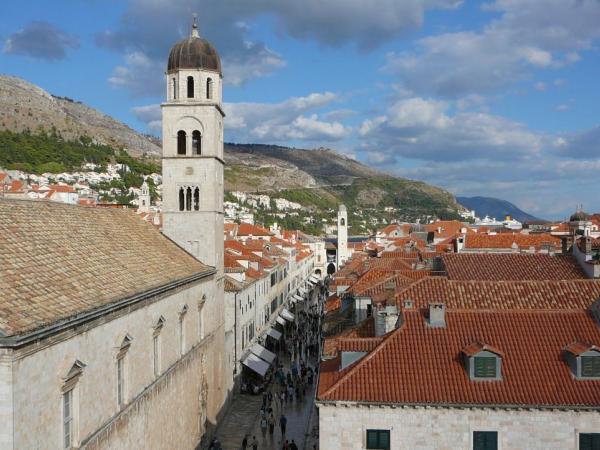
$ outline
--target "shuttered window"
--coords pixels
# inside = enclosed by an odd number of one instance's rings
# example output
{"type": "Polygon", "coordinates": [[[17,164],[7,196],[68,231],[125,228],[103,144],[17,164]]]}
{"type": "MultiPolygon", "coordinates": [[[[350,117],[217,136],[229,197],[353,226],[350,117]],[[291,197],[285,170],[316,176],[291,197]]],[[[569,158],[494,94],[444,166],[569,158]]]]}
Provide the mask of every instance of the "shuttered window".
{"type": "Polygon", "coordinates": [[[390,430],[367,430],[367,442],[366,449],[389,450],[390,448],[390,430]]]}
{"type": "Polygon", "coordinates": [[[600,377],[600,357],[594,356],[581,356],[581,377],[600,377]]]}
{"type": "Polygon", "coordinates": [[[600,433],[579,433],[579,450],[600,450],[600,433]]]}
{"type": "Polygon", "coordinates": [[[477,378],[494,378],[497,376],[496,367],[496,357],[479,356],[481,357],[474,357],[474,376],[477,378]]]}
{"type": "Polygon", "coordinates": [[[497,444],[498,438],[497,432],[491,431],[473,431],[473,450],[497,450],[498,446],[497,444]]]}

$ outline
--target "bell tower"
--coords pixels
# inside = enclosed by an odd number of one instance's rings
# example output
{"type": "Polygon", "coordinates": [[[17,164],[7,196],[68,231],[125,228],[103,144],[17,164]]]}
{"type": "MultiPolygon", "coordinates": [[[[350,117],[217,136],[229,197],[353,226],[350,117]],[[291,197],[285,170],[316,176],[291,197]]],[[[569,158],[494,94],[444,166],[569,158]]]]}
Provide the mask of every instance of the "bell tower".
{"type": "Polygon", "coordinates": [[[348,258],[348,237],[347,210],[345,205],[340,205],[338,213],[337,228],[337,271],[344,265],[348,258]]]}
{"type": "Polygon", "coordinates": [[[217,278],[223,277],[223,209],[224,187],[223,132],[224,113],[222,107],[222,75],[220,58],[213,46],[199,35],[195,16],[190,36],[174,45],[170,53],[166,75],[166,102],[162,103],[162,133],[163,203],[162,207],[163,233],[204,263],[217,269],[217,278]]]}

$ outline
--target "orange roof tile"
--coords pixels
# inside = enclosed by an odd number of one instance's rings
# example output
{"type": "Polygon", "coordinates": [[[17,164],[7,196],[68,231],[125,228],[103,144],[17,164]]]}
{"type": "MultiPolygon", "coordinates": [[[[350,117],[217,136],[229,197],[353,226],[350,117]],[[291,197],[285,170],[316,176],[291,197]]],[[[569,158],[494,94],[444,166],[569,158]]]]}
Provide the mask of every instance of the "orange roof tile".
{"type": "Polygon", "coordinates": [[[586,279],[585,274],[575,259],[570,255],[561,255],[509,253],[460,253],[458,254],[444,254],[441,258],[449,279],[458,280],[513,280],[517,281],[530,280],[551,280],[586,279]]]}
{"type": "Polygon", "coordinates": [[[391,333],[367,355],[346,369],[339,371],[339,358],[321,365],[317,399],[323,401],[350,401],[412,405],[516,406],[529,407],[597,407],[600,403],[600,380],[576,380],[563,357],[563,348],[576,339],[600,343],[600,331],[592,317],[585,311],[570,311],[550,312],[530,311],[472,312],[446,312],[446,328],[433,328],[428,325],[423,314],[416,312],[404,312],[404,325],[391,333]],[[470,380],[460,353],[469,343],[486,341],[503,351],[501,380],[484,382],[470,380]]]}
{"type": "Polygon", "coordinates": [[[548,233],[533,234],[509,233],[492,234],[478,233],[476,234],[470,234],[466,235],[464,245],[466,249],[505,249],[509,250],[515,248],[528,251],[532,246],[538,251],[545,246],[550,246],[559,252],[561,248],[561,239],[548,233]]]}

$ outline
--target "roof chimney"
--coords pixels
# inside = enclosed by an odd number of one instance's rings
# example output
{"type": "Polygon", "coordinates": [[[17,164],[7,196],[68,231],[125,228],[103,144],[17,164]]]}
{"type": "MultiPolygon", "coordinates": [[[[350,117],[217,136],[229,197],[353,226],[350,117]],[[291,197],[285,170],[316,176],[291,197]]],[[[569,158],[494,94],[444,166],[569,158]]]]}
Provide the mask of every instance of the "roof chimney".
{"type": "Polygon", "coordinates": [[[446,327],[445,318],[445,304],[441,303],[429,303],[429,325],[432,327],[446,327]]]}
{"type": "Polygon", "coordinates": [[[396,290],[396,286],[394,282],[391,281],[386,283],[384,287],[386,304],[388,306],[396,306],[395,294],[396,290]]]}

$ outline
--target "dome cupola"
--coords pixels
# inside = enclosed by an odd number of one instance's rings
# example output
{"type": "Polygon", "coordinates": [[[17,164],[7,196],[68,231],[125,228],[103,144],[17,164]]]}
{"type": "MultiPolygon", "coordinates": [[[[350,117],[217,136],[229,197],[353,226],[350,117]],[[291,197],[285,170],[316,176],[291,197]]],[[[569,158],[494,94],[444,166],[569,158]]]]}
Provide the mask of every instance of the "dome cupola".
{"type": "Polygon", "coordinates": [[[169,73],[182,69],[201,69],[216,72],[222,75],[220,58],[214,47],[206,40],[199,36],[196,17],[194,17],[191,34],[186,38],[174,45],[169,54],[167,72],[169,73]]]}

